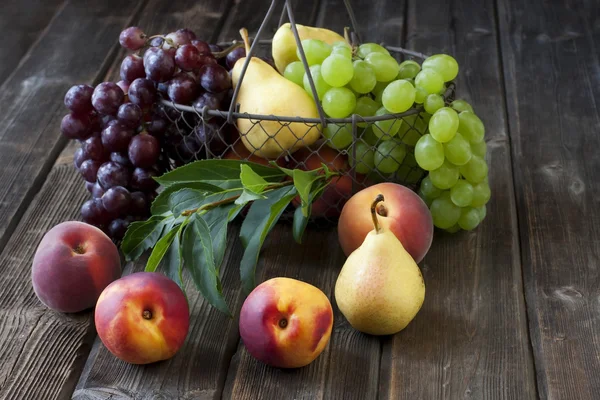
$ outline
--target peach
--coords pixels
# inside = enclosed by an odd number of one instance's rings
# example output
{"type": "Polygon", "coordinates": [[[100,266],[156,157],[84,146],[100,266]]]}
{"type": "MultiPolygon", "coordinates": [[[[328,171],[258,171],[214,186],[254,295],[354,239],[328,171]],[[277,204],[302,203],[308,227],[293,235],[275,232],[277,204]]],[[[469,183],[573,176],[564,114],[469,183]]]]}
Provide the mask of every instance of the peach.
{"type": "Polygon", "coordinates": [[[431,246],[433,234],[433,224],[431,214],[427,206],[419,196],[407,187],[393,183],[380,183],[364,189],[354,195],[344,206],[338,222],[338,238],[346,257],[362,244],[366,236],[373,228],[373,224],[370,209],[370,205],[375,197],[380,193],[384,195],[385,202],[379,204],[377,210],[380,225],[392,231],[407,251],[417,263],[423,259],[431,246]]]}
{"type": "Polygon", "coordinates": [[[257,359],[271,366],[282,368],[297,368],[309,364],[321,353],[329,342],[333,323],[333,312],[329,299],[321,290],[307,283],[293,279],[280,277],[268,280],[256,287],[246,299],[241,309],[239,325],[241,338],[249,353],[257,359]]]}
{"type": "Polygon", "coordinates": [[[121,270],[120,259],[117,247],[106,234],[94,226],[79,221],[68,221],[56,225],[45,234],[37,248],[32,265],[32,282],[34,291],[41,302],[48,307],[57,311],[69,313],[82,311],[93,307],[101,293],[109,284],[121,276],[121,270]]]}
{"type": "Polygon", "coordinates": [[[162,274],[153,272],[137,272],[124,277],[112,283],[102,292],[95,309],[95,322],[98,335],[108,350],[120,359],[132,364],[146,364],[171,358],[183,345],[189,329],[189,307],[184,293],[176,283],[162,274]]]}

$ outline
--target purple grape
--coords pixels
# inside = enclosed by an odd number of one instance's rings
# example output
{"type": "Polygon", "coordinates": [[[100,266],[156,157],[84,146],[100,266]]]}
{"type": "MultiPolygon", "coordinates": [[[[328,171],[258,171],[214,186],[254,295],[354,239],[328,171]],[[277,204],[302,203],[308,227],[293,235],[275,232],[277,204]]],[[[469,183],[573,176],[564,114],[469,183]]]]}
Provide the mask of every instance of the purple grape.
{"type": "Polygon", "coordinates": [[[117,122],[110,125],[102,131],[101,137],[103,146],[110,152],[122,152],[127,151],[130,142],[135,133],[131,128],[120,122],[117,122]]]}
{"type": "Polygon", "coordinates": [[[75,151],[73,160],[75,168],[79,169],[84,161],[88,159],[88,155],[84,152],[83,148],[80,147],[75,151]]]}
{"type": "Polygon", "coordinates": [[[165,133],[168,126],[168,121],[161,117],[157,115],[152,115],[151,119],[146,125],[148,133],[156,137],[160,137],[165,133]]]}
{"type": "Polygon", "coordinates": [[[71,113],[64,116],[61,122],[61,131],[64,136],[70,139],[75,139],[84,140],[91,136],[91,119],[89,114],[79,114],[71,113]]]}
{"type": "MultiPolygon", "coordinates": [[[[205,106],[209,110],[219,110],[221,105],[220,99],[214,94],[209,92],[205,92],[193,102],[193,107],[200,112],[205,106]]],[[[209,115],[209,119],[211,118],[209,115]]]]}
{"type": "Polygon", "coordinates": [[[126,213],[130,206],[131,199],[131,195],[129,191],[125,188],[121,186],[116,186],[110,188],[106,191],[102,197],[102,203],[105,209],[111,213],[118,215],[122,215],[126,213]]]}
{"type": "Polygon", "coordinates": [[[160,154],[160,144],[156,138],[146,133],[142,133],[136,136],[130,141],[128,152],[129,158],[134,166],[142,168],[149,168],[157,162],[160,154]]]}
{"type": "Polygon", "coordinates": [[[129,223],[128,221],[119,218],[112,221],[108,226],[108,233],[111,238],[116,241],[122,240],[126,233],[129,223]]]}
{"type": "Polygon", "coordinates": [[[195,127],[192,134],[195,135],[199,142],[209,149],[215,155],[220,155],[224,152],[228,145],[223,135],[222,130],[220,130],[218,126],[211,124],[202,124],[195,127]]]}
{"type": "Polygon", "coordinates": [[[170,79],[173,75],[175,71],[175,66],[174,55],[162,49],[157,49],[157,50],[144,57],[144,65],[146,76],[149,79],[156,82],[164,82],[170,79]]]}
{"type": "Polygon", "coordinates": [[[116,83],[118,87],[122,90],[125,95],[127,95],[129,90],[129,86],[130,86],[129,82],[122,80],[121,80],[116,83]]]}
{"type": "Polygon", "coordinates": [[[142,118],[143,113],[141,109],[137,104],[131,103],[125,103],[120,106],[117,115],[118,120],[123,124],[131,128],[135,128],[139,125],[142,118]]]}
{"type": "Polygon", "coordinates": [[[203,65],[201,62],[201,53],[194,45],[190,44],[186,44],[178,48],[175,55],[175,62],[179,68],[186,71],[190,71],[194,69],[199,69],[203,65]]]}
{"type": "Polygon", "coordinates": [[[98,170],[102,164],[100,161],[90,160],[86,160],[82,162],[79,171],[83,178],[88,182],[95,182],[97,178],[98,170]]]}
{"type": "Polygon", "coordinates": [[[93,109],[91,101],[92,95],[94,91],[94,87],[87,85],[75,85],[70,88],[67,92],[65,96],[64,101],[65,106],[75,113],[90,113],[93,109]]]}
{"type": "Polygon", "coordinates": [[[152,81],[144,78],[138,78],[131,83],[128,92],[129,98],[132,103],[136,104],[143,109],[145,109],[153,104],[156,98],[156,89],[152,81]]]}
{"type": "Polygon", "coordinates": [[[160,46],[154,47],[150,47],[147,49],[145,51],[142,57],[143,58],[143,62],[144,66],[147,62],[147,59],[152,55],[157,53],[160,49],[162,45],[162,43],[160,46]]]}
{"type": "Polygon", "coordinates": [[[238,47],[233,50],[227,54],[225,62],[228,69],[233,69],[234,66],[237,61],[241,58],[245,57],[246,53],[245,48],[241,47],[238,47]]]}
{"type": "Polygon", "coordinates": [[[146,193],[146,197],[149,204],[151,204],[155,199],[158,195],[159,194],[155,191],[151,191],[153,192],[146,193]]]}
{"type": "Polygon", "coordinates": [[[82,145],[83,152],[84,152],[87,159],[98,161],[106,161],[108,158],[108,153],[104,147],[102,143],[102,139],[96,136],[92,136],[83,142],[82,145]]]}
{"type": "MultiPolygon", "coordinates": [[[[94,183],[92,188],[90,191],[92,195],[93,198],[101,198],[104,194],[105,192],[103,188],[96,182],[97,183],[94,183]]],[[[90,182],[86,182],[87,185],[90,182]]]]}
{"type": "Polygon", "coordinates": [[[169,81],[168,88],[168,97],[174,102],[178,104],[189,104],[197,96],[199,88],[198,84],[191,76],[186,73],[178,73],[169,81]]]}
{"type": "Polygon", "coordinates": [[[156,85],[157,91],[162,94],[166,96],[168,96],[168,82],[161,82],[156,85]]]}
{"type": "Polygon", "coordinates": [[[92,193],[93,191],[93,189],[95,185],[95,183],[89,182],[86,181],[85,184],[86,190],[88,190],[88,192],[92,193]]]}
{"type": "Polygon", "coordinates": [[[127,155],[122,153],[116,152],[112,152],[110,155],[110,160],[114,162],[124,166],[130,168],[133,166],[130,161],[127,155]]]}
{"type": "Polygon", "coordinates": [[[100,199],[92,199],[87,201],[82,205],[81,210],[81,214],[83,221],[89,224],[99,227],[104,227],[109,220],[111,216],[109,212],[104,208],[100,199]]]}
{"type": "Polygon", "coordinates": [[[174,44],[180,46],[188,44],[192,41],[196,39],[196,36],[194,32],[186,28],[180,29],[175,32],[172,32],[167,35],[166,38],[172,40],[174,44]]]}
{"type": "Polygon", "coordinates": [[[118,121],[116,117],[111,115],[105,115],[100,118],[101,123],[101,130],[102,130],[112,125],[118,121]]]}
{"type": "Polygon", "coordinates": [[[124,92],[116,83],[110,82],[104,82],[95,87],[92,97],[92,105],[99,113],[113,115],[117,113],[119,106],[123,103],[124,97],[124,92]]]}
{"type": "Polygon", "coordinates": [[[199,63],[200,61],[201,66],[208,65],[217,65],[218,63],[218,61],[211,55],[202,55],[201,54],[199,63]]]}
{"type": "Polygon", "coordinates": [[[201,68],[200,73],[200,83],[202,87],[206,90],[210,92],[215,93],[223,92],[227,90],[231,87],[231,80],[229,75],[226,69],[219,65],[212,64],[208,65],[205,65],[201,68]]]}
{"type": "Polygon", "coordinates": [[[222,52],[224,49],[220,46],[216,44],[209,44],[209,49],[210,47],[211,52],[222,52]]]}
{"type": "Polygon", "coordinates": [[[130,181],[131,177],[131,173],[130,169],[112,161],[108,161],[100,166],[98,170],[97,176],[97,180],[101,187],[105,190],[107,190],[112,187],[119,186],[127,187],[130,181]]]}
{"type": "Polygon", "coordinates": [[[139,49],[144,46],[147,37],[142,30],[138,27],[128,27],[120,33],[119,40],[121,46],[127,49],[134,51],[139,49]]]}
{"type": "Polygon", "coordinates": [[[153,37],[149,42],[149,46],[154,47],[161,47],[163,44],[164,43],[164,39],[160,37],[153,37]]]}
{"type": "Polygon", "coordinates": [[[142,215],[146,214],[149,207],[149,203],[147,200],[146,196],[143,192],[139,191],[131,192],[131,200],[129,212],[132,215],[142,215]]]}
{"type": "Polygon", "coordinates": [[[193,40],[189,43],[191,44],[199,50],[200,54],[210,55],[212,54],[211,50],[209,46],[205,41],[197,40],[193,40]]]}
{"type": "Polygon", "coordinates": [[[197,158],[199,159],[204,157],[198,157],[199,153],[203,148],[203,144],[199,141],[195,135],[191,135],[193,136],[183,137],[182,139],[176,147],[176,152],[177,158],[181,161],[185,163],[189,162],[197,158]]]}
{"type": "Polygon", "coordinates": [[[132,189],[147,192],[157,189],[159,185],[153,178],[159,174],[155,170],[151,169],[136,168],[133,172],[131,182],[130,184],[132,189]]]}
{"type": "Polygon", "coordinates": [[[120,75],[121,79],[128,82],[133,82],[136,78],[145,78],[145,72],[144,67],[143,60],[140,56],[132,54],[125,57],[121,64],[120,71],[120,75]]]}

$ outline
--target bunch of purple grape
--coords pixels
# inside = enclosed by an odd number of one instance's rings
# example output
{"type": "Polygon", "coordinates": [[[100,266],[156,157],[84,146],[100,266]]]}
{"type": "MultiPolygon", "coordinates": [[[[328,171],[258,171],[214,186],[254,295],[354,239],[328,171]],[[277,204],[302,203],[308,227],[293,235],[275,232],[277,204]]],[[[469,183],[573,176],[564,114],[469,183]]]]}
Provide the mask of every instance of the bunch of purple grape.
{"type": "Polygon", "coordinates": [[[228,145],[218,121],[205,121],[199,124],[195,113],[183,114],[159,102],[163,97],[179,104],[192,105],[199,110],[203,109],[216,110],[228,105],[231,94],[231,81],[228,71],[240,57],[246,56],[242,48],[236,48],[224,55],[221,48],[196,39],[195,33],[187,29],[182,29],[164,36],[147,37],[138,27],[130,27],[121,32],[119,40],[123,47],[136,52],[125,57],[121,65],[119,83],[103,82],[96,86],[78,85],[71,87],[63,100],[70,112],[62,120],[61,131],[67,138],[80,141],[81,146],[74,154],[74,162],[93,197],[82,205],[81,214],[84,221],[102,229],[115,241],[120,241],[132,221],[146,219],[150,214],[150,205],[156,194],[157,182],[152,178],[165,172],[173,165],[180,165],[203,157],[202,153],[210,147],[213,152],[223,151],[228,145]]]}

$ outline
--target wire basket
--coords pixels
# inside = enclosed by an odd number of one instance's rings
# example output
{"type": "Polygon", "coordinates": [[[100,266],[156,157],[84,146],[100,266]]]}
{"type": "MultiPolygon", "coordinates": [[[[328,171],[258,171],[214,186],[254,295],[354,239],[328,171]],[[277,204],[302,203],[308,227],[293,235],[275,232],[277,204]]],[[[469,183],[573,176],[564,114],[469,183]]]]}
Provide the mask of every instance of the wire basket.
{"type": "MultiPolygon", "coordinates": [[[[422,107],[413,108],[403,113],[364,117],[354,114],[346,118],[331,118],[327,117],[319,100],[306,58],[296,26],[290,1],[285,2],[279,22],[281,27],[287,14],[319,114],[319,118],[303,118],[295,116],[250,114],[239,112],[238,94],[251,58],[271,44],[271,40],[261,40],[266,23],[270,20],[279,1],[273,0],[248,52],[236,87],[229,95],[229,110],[199,109],[162,99],[163,111],[171,123],[170,136],[173,142],[170,159],[174,166],[202,159],[238,159],[267,164],[271,161],[288,168],[317,169],[323,163],[332,169],[342,172],[313,204],[312,219],[335,221],[347,199],[365,187],[382,182],[393,182],[402,184],[416,190],[420,182],[426,175],[426,171],[419,168],[414,156],[414,147],[419,138],[428,132],[428,114],[424,113],[422,107]],[[265,143],[244,145],[243,139],[248,133],[258,129],[265,133],[265,143]],[[389,140],[400,148],[396,152],[400,160],[380,152],[380,143],[389,140]],[[262,156],[262,146],[279,144],[281,150],[276,156],[269,159],[262,156]],[[345,130],[344,134],[352,133],[352,143],[341,148],[335,139],[340,130],[345,130]],[[283,145],[277,142],[280,130],[289,130],[290,136],[295,137],[295,143],[283,145]],[[304,139],[309,135],[313,135],[315,129],[319,131],[320,139],[308,146],[304,139]],[[304,135],[293,134],[291,127],[297,128],[302,123],[307,131],[304,135]],[[250,128],[243,130],[238,128],[239,120],[248,120],[250,128]],[[375,160],[380,160],[379,165],[373,166],[375,160]],[[381,168],[383,162],[387,164],[387,168],[381,168]]],[[[397,47],[384,46],[395,58],[416,59],[425,59],[427,55],[397,47]]],[[[360,42],[352,9],[349,2],[345,1],[346,9],[353,27],[351,38],[354,43],[360,42]]],[[[453,100],[455,85],[450,81],[443,96],[447,104],[453,100]]],[[[282,218],[291,218],[294,210],[288,210],[282,218]]],[[[235,40],[221,45],[236,45],[235,40]]],[[[298,207],[300,201],[292,203],[298,207]]]]}

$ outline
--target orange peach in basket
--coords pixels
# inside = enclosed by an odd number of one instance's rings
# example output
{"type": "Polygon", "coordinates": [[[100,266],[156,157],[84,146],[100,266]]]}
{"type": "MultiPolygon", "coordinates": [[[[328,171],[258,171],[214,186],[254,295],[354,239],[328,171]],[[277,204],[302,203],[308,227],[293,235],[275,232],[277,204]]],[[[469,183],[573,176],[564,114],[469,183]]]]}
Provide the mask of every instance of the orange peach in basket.
{"type": "Polygon", "coordinates": [[[188,333],[189,323],[189,309],[185,295],[177,284],[162,274],[151,272],[139,272],[124,277],[110,284],[101,294],[95,310],[95,322],[98,335],[109,351],[122,360],[134,364],[146,364],[171,358],[182,346],[188,333]]]}
{"type": "Polygon", "coordinates": [[[304,282],[288,278],[273,278],[256,287],[245,301],[241,309],[239,325],[241,338],[249,353],[259,360],[271,366],[283,368],[298,368],[311,363],[324,349],[329,341],[333,323],[333,312],[329,299],[321,290],[304,282]]]}

